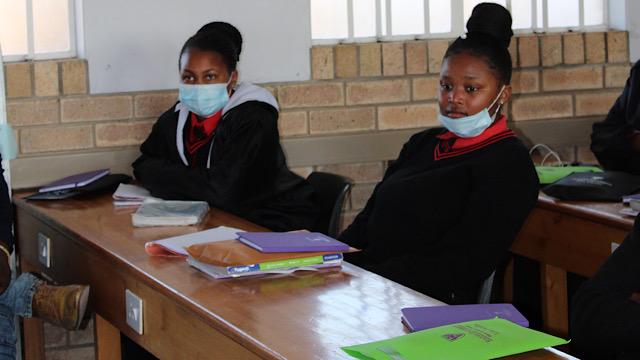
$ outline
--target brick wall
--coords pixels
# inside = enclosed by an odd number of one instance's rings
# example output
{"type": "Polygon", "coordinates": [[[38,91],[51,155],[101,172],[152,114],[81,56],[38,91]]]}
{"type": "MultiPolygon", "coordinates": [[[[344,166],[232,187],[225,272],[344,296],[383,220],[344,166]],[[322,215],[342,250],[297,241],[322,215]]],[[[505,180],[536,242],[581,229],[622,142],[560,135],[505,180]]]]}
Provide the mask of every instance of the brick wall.
{"type": "MultiPolygon", "coordinates": [[[[281,106],[279,125],[282,139],[322,139],[352,134],[391,133],[406,129],[418,130],[436,125],[438,74],[449,40],[420,41],[320,46],[311,49],[312,80],[303,82],[263,84],[276,96],[281,106]]],[[[163,91],[98,95],[88,95],[87,63],[81,59],[11,63],[5,65],[8,120],[16,129],[20,151],[19,160],[57,155],[61,156],[134,149],[145,139],[154,120],[176,100],[176,91],[163,91]]],[[[629,69],[627,32],[611,31],[592,33],[573,33],[519,36],[513,39],[510,48],[514,63],[513,85],[514,97],[505,110],[515,126],[551,120],[558,124],[573,119],[602,118],[623,88],[629,69]]],[[[345,210],[344,223],[348,224],[365,202],[382,176],[390,158],[378,158],[364,163],[338,164],[295,162],[304,165],[293,169],[304,176],[315,169],[350,176],[356,183],[345,210]]],[[[559,150],[565,161],[594,161],[593,156],[585,146],[566,144],[559,150]]],[[[80,351],[69,334],[48,352],[80,351]]],[[[306,154],[289,154],[303,159],[306,154]]]]}

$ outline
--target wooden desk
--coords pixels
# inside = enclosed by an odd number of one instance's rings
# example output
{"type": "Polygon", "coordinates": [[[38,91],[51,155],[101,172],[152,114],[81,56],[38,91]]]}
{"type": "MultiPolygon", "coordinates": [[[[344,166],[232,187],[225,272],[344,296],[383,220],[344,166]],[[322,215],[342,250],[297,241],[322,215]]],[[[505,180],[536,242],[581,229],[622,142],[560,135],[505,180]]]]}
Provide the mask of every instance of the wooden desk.
{"type": "MultiPolygon", "coordinates": [[[[545,331],[561,336],[568,336],[568,303],[566,273],[570,272],[587,277],[591,277],[612,252],[612,243],[620,244],[633,225],[633,218],[620,215],[618,211],[623,207],[622,203],[570,202],[556,201],[541,193],[536,207],[529,216],[511,250],[515,254],[538,261],[541,265],[542,301],[543,323],[545,331]]],[[[506,301],[510,301],[507,295],[506,301]]]]}
{"type": "MultiPolygon", "coordinates": [[[[339,349],[343,346],[383,339],[407,333],[400,321],[400,308],[408,306],[420,306],[441,304],[435,300],[347,263],[341,269],[327,269],[317,272],[301,272],[286,276],[221,280],[212,280],[181,260],[150,257],[144,252],[144,243],[151,240],[199,230],[224,224],[249,230],[261,230],[257,226],[223,212],[212,210],[201,227],[133,228],[129,217],[133,210],[114,209],[109,196],[85,200],[68,200],[53,202],[26,202],[18,195],[15,201],[17,207],[16,228],[22,270],[38,271],[61,283],[87,283],[91,285],[90,305],[95,314],[96,353],[98,359],[119,359],[119,336],[121,332],[157,356],[164,359],[347,359],[347,355],[339,349]],[[126,325],[124,307],[125,289],[130,289],[144,300],[144,335],[139,335],[126,325]],[[51,267],[46,269],[37,260],[37,237],[39,233],[51,238],[51,267]]],[[[25,320],[25,346],[27,359],[42,358],[42,328],[39,320],[25,320]]],[[[514,359],[567,359],[564,355],[545,350],[512,357],[514,359]]]]}

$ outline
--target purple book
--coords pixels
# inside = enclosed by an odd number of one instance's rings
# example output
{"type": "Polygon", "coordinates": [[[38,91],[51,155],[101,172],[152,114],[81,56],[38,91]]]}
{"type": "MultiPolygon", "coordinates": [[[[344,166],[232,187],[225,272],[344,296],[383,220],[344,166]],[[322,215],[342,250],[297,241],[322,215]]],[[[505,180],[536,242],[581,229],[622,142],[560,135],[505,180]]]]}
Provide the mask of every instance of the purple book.
{"type": "Polygon", "coordinates": [[[405,308],[401,309],[402,315],[402,321],[411,332],[423,330],[450,324],[469,321],[491,319],[497,317],[513,322],[524,327],[528,327],[530,322],[511,304],[502,304],[482,304],[454,305],[442,306],[405,308]]]}
{"type": "Polygon", "coordinates": [[[44,185],[39,189],[39,192],[46,192],[74,188],[83,186],[93,182],[96,180],[109,174],[109,169],[100,169],[98,170],[72,175],[52,182],[44,185]]]}
{"type": "Polygon", "coordinates": [[[238,239],[245,244],[265,253],[290,252],[341,252],[349,250],[349,246],[339,241],[318,232],[237,232],[238,239]]]}

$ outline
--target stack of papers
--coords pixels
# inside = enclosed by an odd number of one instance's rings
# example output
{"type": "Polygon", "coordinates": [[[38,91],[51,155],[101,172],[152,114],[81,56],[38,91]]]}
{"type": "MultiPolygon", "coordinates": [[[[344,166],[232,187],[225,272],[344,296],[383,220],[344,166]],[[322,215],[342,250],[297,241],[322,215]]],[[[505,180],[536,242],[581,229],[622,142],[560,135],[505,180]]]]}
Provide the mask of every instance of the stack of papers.
{"type": "Polygon", "coordinates": [[[187,260],[189,264],[215,278],[223,278],[276,273],[288,273],[300,270],[314,270],[318,268],[337,266],[342,264],[343,256],[340,252],[294,252],[262,253],[236,240],[226,240],[188,246],[187,250],[190,255],[187,260]]]}
{"type": "Polygon", "coordinates": [[[222,226],[188,234],[153,241],[145,243],[145,249],[148,254],[152,256],[172,256],[187,257],[188,255],[186,248],[192,245],[222,241],[236,238],[236,233],[245,231],[237,228],[222,226]]]}
{"type": "Polygon", "coordinates": [[[114,204],[116,207],[127,206],[140,206],[145,199],[150,199],[161,200],[151,196],[148,190],[140,186],[121,183],[113,194],[114,204]]]}
{"type": "Polygon", "coordinates": [[[160,226],[182,226],[199,224],[207,213],[209,209],[208,203],[201,201],[186,201],[160,200],[146,199],[134,214],[132,214],[132,224],[137,227],[160,226]]]}

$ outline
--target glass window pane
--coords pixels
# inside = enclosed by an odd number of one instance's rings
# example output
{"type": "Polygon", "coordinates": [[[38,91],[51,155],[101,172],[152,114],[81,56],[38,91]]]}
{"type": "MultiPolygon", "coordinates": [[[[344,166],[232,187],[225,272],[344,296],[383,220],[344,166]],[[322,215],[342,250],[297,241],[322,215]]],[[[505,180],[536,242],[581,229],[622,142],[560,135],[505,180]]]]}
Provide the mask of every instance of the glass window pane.
{"type": "Polygon", "coordinates": [[[548,22],[548,27],[572,27],[579,26],[579,0],[547,0],[548,22]]]}
{"type": "Polygon", "coordinates": [[[506,0],[489,1],[485,0],[464,0],[463,4],[464,18],[465,25],[467,21],[470,16],[473,9],[478,4],[483,2],[496,3],[506,7],[506,0]]]}
{"type": "Polygon", "coordinates": [[[512,29],[528,29],[532,27],[532,4],[531,0],[511,0],[511,11],[513,22],[512,29]]]}
{"type": "Polygon", "coordinates": [[[393,0],[391,4],[392,28],[392,35],[423,34],[425,29],[424,22],[424,0],[393,0]]]}
{"type": "Polygon", "coordinates": [[[584,0],[584,25],[604,25],[604,0],[584,0]]]}
{"type": "Polygon", "coordinates": [[[337,39],[346,38],[348,34],[347,5],[346,0],[311,0],[311,15],[312,19],[311,26],[313,39],[337,39]]]}
{"type": "Polygon", "coordinates": [[[376,36],[376,7],[375,0],[353,0],[354,32],[354,37],[372,37],[376,36]]]}
{"type": "Polygon", "coordinates": [[[543,28],[543,6],[542,1],[544,0],[537,0],[536,3],[536,10],[537,8],[536,16],[536,20],[537,28],[543,28]]]}
{"type": "Polygon", "coordinates": [[[27,27],[26,14],[26,0],[0,0],[0,44],[3,55],[23,55],[28,53],[27,27]]]}
{"type": "Polygon", "coordinates": [[[69,7],[69,0],[33,0],[34,49],[35,53],[61,52],[70,51],[69,7]]]}
{"type": "Polygon", "coordinates": [[[429,3],[429,23],[430,21],[429,28],[431,33],[448,33],[452,31],[451,0],[431,0],[429,3]]]}

